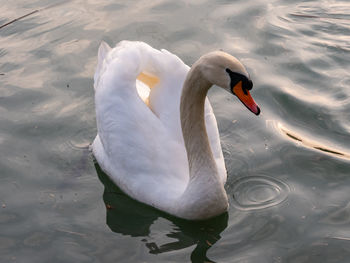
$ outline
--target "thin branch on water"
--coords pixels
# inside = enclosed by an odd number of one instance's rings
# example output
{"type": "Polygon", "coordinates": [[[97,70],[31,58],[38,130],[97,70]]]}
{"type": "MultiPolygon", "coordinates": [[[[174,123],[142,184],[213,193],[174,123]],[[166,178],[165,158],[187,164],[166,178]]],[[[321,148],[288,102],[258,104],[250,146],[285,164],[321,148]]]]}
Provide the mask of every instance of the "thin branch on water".
{"type": "Polygon", "coordinates": [[[55,229],[58,231],[65,233],[76,235],[83,237],[86,237],[86,235],[82,233],[71,231],[63,229],[55,229]]]}
{"type": "Polygon", "coordinates": [[[62,2],[50,5],[50,6],[45,7],[41,9],[37,9],[33,11],[22,16],[8,22],[0,26],[0,30],[1,29],[9,25],[13,24],[13,23],[25,18],[36,13],[40,12],[40,11],[55,7],[66,3],[69,1],[62,1],[62,2]]]}
{"type": "Polygon", "coordinates": [[[305,14],[292,13],[289,15],[296,17],[309,18],[320,19],[339,20],[343,20],[348,21],[350,20],[342,17],[326,16],[311,15],[305,14]]]}
{"type": "Polygon", "coordinates": [[[0,29],[4,28],[4,27],[9,25],[24,18],[36,13],[40,11],[39,10],[35,10],[27,14],[13,20],[9,21],[9,22],[4,24],[0,26],[0,29]]]}

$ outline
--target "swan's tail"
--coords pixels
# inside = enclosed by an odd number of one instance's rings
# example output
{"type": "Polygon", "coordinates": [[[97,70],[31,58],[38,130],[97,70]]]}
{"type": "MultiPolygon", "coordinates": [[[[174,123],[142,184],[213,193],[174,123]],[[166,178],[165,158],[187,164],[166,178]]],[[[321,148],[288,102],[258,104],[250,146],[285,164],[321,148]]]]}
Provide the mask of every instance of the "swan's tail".
{"type": "Polygon", "coordinates": [[[97,65],[94,76],[94,87],[96,90],[97,84],[97,83],[99,79],[104,61],[111,48],[106,42],[102,41],[99,47],[98,52],[98,60],[97,65]]]}

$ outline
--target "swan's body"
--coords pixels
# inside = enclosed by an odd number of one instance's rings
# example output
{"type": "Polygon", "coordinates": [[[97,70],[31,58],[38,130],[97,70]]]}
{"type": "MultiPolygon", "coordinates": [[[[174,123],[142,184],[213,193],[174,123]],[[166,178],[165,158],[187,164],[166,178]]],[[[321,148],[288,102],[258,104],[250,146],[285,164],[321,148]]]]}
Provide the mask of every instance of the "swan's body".
{"type": "MultiPolygon", "coordinates": [[[[98,133],[92,145],[93,152],[100,166],[123,191],[133,198],[176,216],[188,219],[204,219],[212,217],[227,210],[228,202],[224,187],[226,180],[226,171],[215,117],[206,94],[213,82],[203,77],[203,70],[199,70],[200,66],[191,69],[177,57],[166,50],[156,50],[144,43],[123,41],[112,49],[103,42],[99,48],[98,63],[94,79],[96,114],[98,133]]],[[[243,66],[239,62],[233,61],[240,74],[248,76],[243,66]]],[[[225,73],[229,82],[229,74],[225,73]]]]}

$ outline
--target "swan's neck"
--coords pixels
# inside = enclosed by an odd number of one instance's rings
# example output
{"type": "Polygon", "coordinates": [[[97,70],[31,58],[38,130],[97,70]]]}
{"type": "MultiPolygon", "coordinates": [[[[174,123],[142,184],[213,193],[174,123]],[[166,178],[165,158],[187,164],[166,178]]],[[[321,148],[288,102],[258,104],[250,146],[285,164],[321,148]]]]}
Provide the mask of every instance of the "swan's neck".
{"type": "Polygon", "coordinates": [[[200,65],[195,64],[189,72],[183,88],[180,106],[180,115],[184,141],[187,153],[189,168],[190,179],[187,187],[181,199],[182,205],[186,204],[183,212],[187,218],[191,215],[200,215],[201,218],[209,217],[226,211],[228,205],[226,193],[223,187],[223,184],[219,176],[215,161],[211,149],[205,125],[204,109],[206,96],[209,89],[212,85],[203,75],[200,69],[200,65]]]}
{"type": "Polygon", "coordinates": [[[204,168],[207,174],[216,174],[217,172],[216,164],[210,147],[205,125],[204,109],[206,96],[208,91],[212,84],[203,77],[198,67],[194,67],[190,71],[184,85],[181,98],[180,111],[180,116],[184,141],[187,152],[190,174],[190,179],[193,180],[198,176],[202,176],[204,168]]]}

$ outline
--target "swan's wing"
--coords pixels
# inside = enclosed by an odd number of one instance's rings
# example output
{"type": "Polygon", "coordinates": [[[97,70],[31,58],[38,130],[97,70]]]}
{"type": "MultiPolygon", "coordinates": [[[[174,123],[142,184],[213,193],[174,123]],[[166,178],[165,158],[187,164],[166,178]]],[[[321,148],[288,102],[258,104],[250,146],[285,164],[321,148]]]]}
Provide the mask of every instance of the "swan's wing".
{"type": "Polygon", "coordinates": [[[164,196],[164,203],[169,199],[168,203],[183,192],[188,182],[188,169],[187,158],[183,146],[174,140],[158,117],[152,112],[137,94],[136,85],[136,77],[139,73],[139,67],[137,63],[140,59],[137,49],[131,51],[123,52],[123,47],[117,47],[104,54],[103,61],[99,62],[95,76],[95,101],[98,135],[93,144],[93,152],[101,167],[126,193],[141,201],[151,204],[160,196],[164,196]]]}

